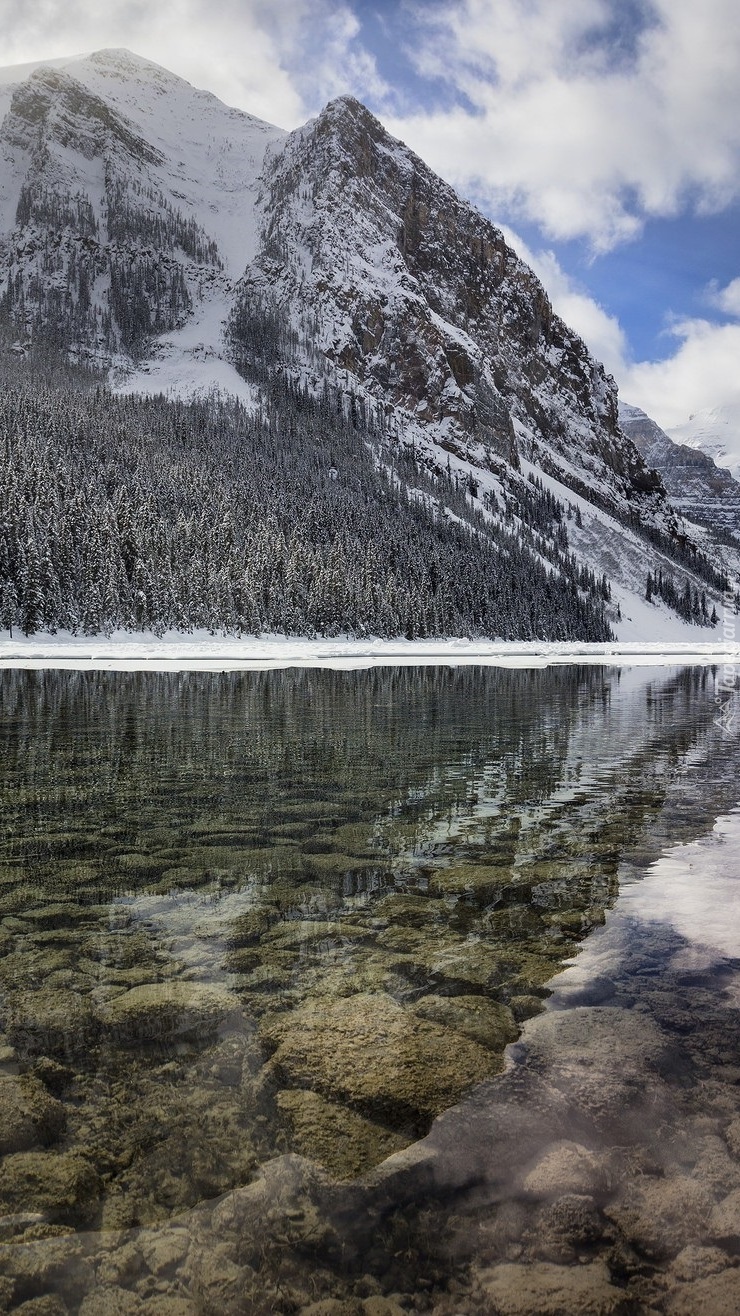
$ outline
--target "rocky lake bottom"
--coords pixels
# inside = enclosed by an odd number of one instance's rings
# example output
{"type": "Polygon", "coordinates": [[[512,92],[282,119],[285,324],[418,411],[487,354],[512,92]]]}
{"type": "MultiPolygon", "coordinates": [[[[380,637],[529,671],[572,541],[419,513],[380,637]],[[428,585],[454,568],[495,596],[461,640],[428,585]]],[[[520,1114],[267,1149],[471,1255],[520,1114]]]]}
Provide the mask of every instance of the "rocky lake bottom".
{"type": "Polygon", "coordinates": [[[740,813],[740,746],[718,713],[721,673],[707,668],[612,669],[579,666],[517,671],[457,667],[219,674],[0,672],[0,1310],[34,1316],[182,1316],[299,1313],[303,1316],[395,1316],[414,1310],[445,1316],[565,1316],[642,1313],[718,1316],[740,1310],[740,813]]]}

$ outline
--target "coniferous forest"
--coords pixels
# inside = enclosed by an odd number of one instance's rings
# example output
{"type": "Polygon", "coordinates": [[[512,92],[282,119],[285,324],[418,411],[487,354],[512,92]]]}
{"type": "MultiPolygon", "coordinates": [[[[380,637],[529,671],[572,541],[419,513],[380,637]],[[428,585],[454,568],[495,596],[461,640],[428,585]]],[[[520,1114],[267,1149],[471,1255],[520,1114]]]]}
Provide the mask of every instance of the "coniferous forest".
{"type": "Polygon", "coordinates": [[[33,374],[21,360],[4,368],[0,394],[0,628],[98,633],[118,628],[155,631],[203,628],[235,634],[269,632],[306,635],[487,636],[509,639],[608,639],[606,580],[580,579],[568,555],[562,507],[550,507],[533,489],[503,524],[483,515],[450,473],[425,469],[410,450],[391,442],[363,407],[328,390],[316,399],[286,380],[274,379],[262,405],[252,414],[236,401],[212,400],[190,403],[116,396],[98,382],[56,368],[33,374]]]}

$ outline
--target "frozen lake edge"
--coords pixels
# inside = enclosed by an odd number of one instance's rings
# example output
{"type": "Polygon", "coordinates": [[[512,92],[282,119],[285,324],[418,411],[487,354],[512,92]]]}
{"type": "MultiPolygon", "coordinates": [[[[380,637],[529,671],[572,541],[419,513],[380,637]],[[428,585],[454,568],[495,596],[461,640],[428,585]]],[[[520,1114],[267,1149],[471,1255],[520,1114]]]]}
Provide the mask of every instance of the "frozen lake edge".
{"type": "Polygon", "coordinates": [[[120,631],[108,636],[86,636],[42,633],[12,638],[0,631],[0,668],[136,671],[225,671],[320,667],[351,670],[379,666],[478,665],[521,668],[578,663],[618,665],[660,666],[678,664],[740,668],[740,643],[655,642],[651,643],[603,643],[471,640],[459,638],[419,640],[335,637],[315,639],[274,635],[236,637],[211,635],[206,632],[168,632],[162,636],[120,631]]]}

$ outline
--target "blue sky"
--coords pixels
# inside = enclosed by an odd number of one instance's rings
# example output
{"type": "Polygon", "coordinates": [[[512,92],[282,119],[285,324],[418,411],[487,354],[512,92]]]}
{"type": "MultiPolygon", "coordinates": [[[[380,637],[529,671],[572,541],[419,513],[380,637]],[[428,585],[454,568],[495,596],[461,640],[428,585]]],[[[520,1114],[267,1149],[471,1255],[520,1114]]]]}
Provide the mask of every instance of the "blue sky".
{"type": "Polygon", "coordinates": [[[733,0],[570,0],[162,0],[156,7],[139,0],[44,0],[0,0],[6,63],[65,55],[112,45],[126,45],[237,105],[285,127],[296,126],[333,96],[350,91],[499,225],[542,278],[557,308],[616,376],[621,393],[670,429],[696,411],[725,402],[740,407],[740,4],[733,0]]]}

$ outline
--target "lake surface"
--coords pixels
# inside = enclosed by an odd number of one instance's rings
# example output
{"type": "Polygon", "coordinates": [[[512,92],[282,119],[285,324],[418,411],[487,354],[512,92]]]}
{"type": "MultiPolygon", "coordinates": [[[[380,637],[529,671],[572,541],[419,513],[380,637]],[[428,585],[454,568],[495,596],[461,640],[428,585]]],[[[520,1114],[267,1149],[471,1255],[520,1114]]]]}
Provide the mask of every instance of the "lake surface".
{"type": "Polygon", "coordinates": [[[324,1316],[391,1316],[413,1309],[454,1316],[488,1312],[728,1312],[740,1309],[740,813],[740,747],[720,669],[570,667],[543,669],[439,668],[208,674],[0,672],[0,1309],[40,1316],[301,1312],[324,1316]]]}

